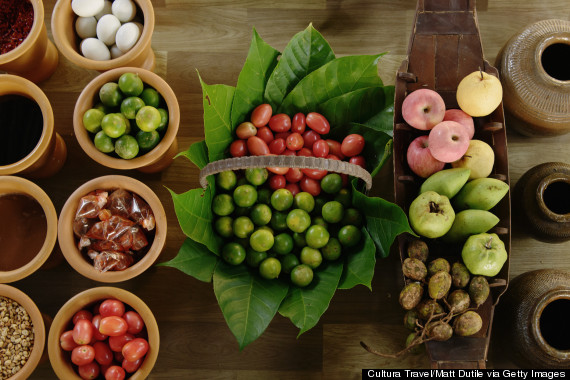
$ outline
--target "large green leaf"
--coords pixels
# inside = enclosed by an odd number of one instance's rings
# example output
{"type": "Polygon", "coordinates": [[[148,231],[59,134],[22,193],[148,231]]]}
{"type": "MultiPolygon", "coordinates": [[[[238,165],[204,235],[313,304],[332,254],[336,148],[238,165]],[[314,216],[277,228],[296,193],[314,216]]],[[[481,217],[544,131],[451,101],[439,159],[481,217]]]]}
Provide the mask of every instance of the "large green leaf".
{"type": "Polygon", "coordinates": [[[178,154],[176,157],[181,156],[185,157],[193,163],[200,169],[201,169],[209,163],[208,156],[208,151],[207,146],[205,140],[203,140],[192,144],[189,149],[178,154]]]}
{"type": "Polygon", "coordinates": [[[372,290],[371,285],[374,274],[374,269],[376,261],[376,247],[365,227],[361,229],[363,240],[357,247],[358,248],[350,251],[345,254],[346,258],[343,272],[338,287],[340,289],[349,289],[360,284],[365,286],[372,290]]]}
{"type": "Polygon", "coordinates": [[[382,82],[378,74],[378,69],[377,64],[382,54],[374,55],[348,56],[335,59],[309,74],[300,81],[288,94],[279,108],[279,112],[290,114],[301,112],[307,113],[316,110],[320,104],[332,98],[340,96],[362,88],[375,87],[382,86],[382,82]]]}
{"type": "Polygon", "coordinates": [[[270,75],[277,64],[277,58],[280,53],[262,40],[254,28],[253,35],[246,61],[239,75],[231,110],[231,124],[234,128],[245,120],[246,116],[258,105],[263,103],[266,84],[270,75]]]}
{"type": "Polygon", "coordinates": [[[384,99],[385,101],[383,105],[379,106],[380,111],[365,122],[363,124],[377,130],[381,130],[387,133],[388,135],[393,136],[393,122],[394,102],[394,98],[395,86],[386,86],[382,89],[384,89],[385,96],[384,99]]]}
{"type": "Polygon", "coordinates": [[[364,122],[377,113],[380,105],[384,105],[385,99],[384,87],[372,87],[359,89],[328,100],[319,105],[318,109],[320,113],[324,115],[332,126],[344,126],[351,122],[364,122]]]}
{"type": "Polygon", "coordinates": [[[270,323],[288,292],[288,286],[285,282],[278,280],[265,280],[256,273],[252,273],[245,265],[231,266],[221,261],[214,273],[213,279],[214,291],[220,307],[228,326],[237,339],[240,349],[242,349],[261,335],[270,323]]]}
{"type": "Polygon", "coordinates": [[[267,83],[265,91],[265,101],[270,104],[275,111],[286,96],[299,82],[303,78],[318,68],[335,58],[334,54],[329,44],[324,38],[311,24],[303,31],[296,34],[290,41],[285,48],[279,62],[272,73],[267,83]]]}
{"type": "Polygon", "coordinates": [[[279,308],[279,314],[290,319],[294,325],[300,329],[298,336],[299,336],[316,325],[323,313],[327,310],[331,300],[337,288],[343,269],[343,263],[340,259],[323,265],[314,271],[314,277],[312,282],[306,288],[301,288],[294,286],[290,288],[289,293],[279,308]]]}
{"type": "Polygon", "coordinates": [[[381,257],[387,257],[391,246],[396,237],[401,233],[408,232],[415,235],[410,226],[406,215],[401,208],[395,204],[378,197],[369,197],[361,193],[356,187],[356,180],[353,180],[352,185],[353,190],[352,195],[353,206],[363,212],[366,220],[366,226],[376,246],[381,257]]]}
{"type": "Polygon", "coordinates": [[[219,257],[215,255],[203,245],[196,242],[189,238],[187,238],[181,247],[176,257],[169,261],[158,264],[156,265],[170,267],[178,269],[184,273],[197,279],[204,282],[211,282],[214,271],[220,259],[219,257]]]}

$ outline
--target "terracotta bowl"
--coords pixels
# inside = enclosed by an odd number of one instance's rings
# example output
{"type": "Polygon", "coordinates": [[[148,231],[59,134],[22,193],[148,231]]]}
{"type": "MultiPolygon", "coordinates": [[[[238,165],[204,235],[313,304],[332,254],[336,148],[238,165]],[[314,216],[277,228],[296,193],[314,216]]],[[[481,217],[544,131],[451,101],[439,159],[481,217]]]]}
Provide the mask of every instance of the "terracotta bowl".
{"type": "Polygon", "coordinates": [[[171,88],[161,77],[150,71],[143,69],[131,67],[123,67],[108,71],[94,78],[82,91],[76,103],[73,116],[74,131],[77,139],[82,148],[92,159],[105,166],[116,169],[137,169],[143,172],[157,172],[163,170],[171,164],[178,149],[176,137],[180,121],[180,110],[176,96],[171,88]],[[98,92],[105,83],[118,80],[121,75],[128,72],[137,73],[144,83],[156,89],[164,99],[168,107],[169,123],[165,134],[157,146],[148,153],[129,160],[113,157],[98,150],[95,146],[91,137],[83,124],[82,118],[84,113],[98,102],[98,92]]]}
{"type": "Polygon", "coordinates": [[[69,60],[78,66],[88,69],[96,70],[101,72],[119,67],[132,66],[144,68],[150,70],[154,70],[156,63],[155,55],[151,47],[151,40],[154,28],[155,20],[154,11],[151,0],[134,0],[138,8],[138,12],[143,14],[143,30],[139,39],[135,46],[125,54],[120,57],[114,59],[103,61],[97,61],[86,58],[80,53],[79,48],[80,39],[75,32],[75,21],[77,17],[72,9],[70,0],[58,0],[53,10],[51,22],[51,29],[55,43],[60,52],[69,60]]]}
{"type": "Polygon", "coordinates": [[[70,328],[70,323],[75,313],[84,308],[91,308],[96,302],[110,298],[119,300],[132,308],[142,317],[148,334],[149,350],[141,366],[130,378],[131,380],[145,379],[150,373],[156,361],[159,350],[160,340],[158,326],[155,317],[150,309],[139,297],[128,291],[119,288],[111,287],[99,287],[86,290],[76,295],[66,302],[60,309],[56,315],[49,331],[48,340],[48,351],[49,357],[52,367],[56,374],[60,379],[81,379],[74,369],[69,357],[69,353],[64,351],[60,348],[59,339],[62,333],[66,331],[70,328]]]}
{"type": "Polygon", "coordinates": [[[46,331],[42,315],[33,300],[24,293],[16,288],[8,285],[0,284],[0,295],[13,300],[25,308],[32,321],[34,334],[34,344],[30,356],[25,364],[16,374],[9,378],[11,380],[23,380],[29,378],[39,363],[44,351],[46,336],[46,331]]]}
{"type": "Polygon", "coordinates": [[[157,196],[148,186],[137,180],[126,176],[111,175],[96,178],[86,183],[73,192],[67,200],[61,211],[58,226],[58,235],[59,245],[65,258],[74,269],[84,276],[96,281],[110,283],[125,281],[135,277],[150,267],[160,255],[166,241],[167,229],[167,218],[162,204],[157,196]],[[77,247],[77,241],[73,231],[73,223],[80,198],[95,190],[100,189],[112,190],[122,188],[130,192],[135,193],[148,203],[153,212],[156,221],[155,234],[151,247],[141,259],[128,268],[122,271],[115,271],[99,272],[93,265],[90,259],[84,256],[77,247]]]}
{"type": "Polygon", "coordinates": [[[44,243],[39,251],[33,259],[17,269],[6,271],[0,271],[0,283],[7,283],[17,281],[22,279],[33,273],[40,268],[49,257],[55,245],[57,238],[57,214],[52,202],[46,193],[37,185],[25,179],[13,176],[0,176],[0,197],[7,194],[20,193],[27,194],[36,200],[41,206],[45,214],[47,225],[47,229],[44,243]]]}

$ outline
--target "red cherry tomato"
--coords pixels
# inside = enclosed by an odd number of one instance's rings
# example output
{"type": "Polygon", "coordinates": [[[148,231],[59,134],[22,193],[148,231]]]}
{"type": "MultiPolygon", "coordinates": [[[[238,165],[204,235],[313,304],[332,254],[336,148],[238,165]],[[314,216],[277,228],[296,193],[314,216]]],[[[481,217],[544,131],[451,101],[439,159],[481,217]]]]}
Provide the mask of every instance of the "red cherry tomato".
{"type": "Polygon", "coordinates": [[[301,134],[305,132],[306,124],[306,119],[304,114],[302,113],[298,113],[293,116],[291,131],[297,133],[301,134]]]}
{"type": "Polygon", "coordinates": [[[327,156],[329,153],[329,147],[325,140],[318,140],[314,142],[312,150],[315,157],[319,157],[323,158],[327,156]]]}
{"type": "Polygon", "coordinates": [[[338,160],[340,160],[338,156],[337,158],[337,156],[333,154],[330,154],[326,156],[327,159],[338,160]]]}
{"type": "Polygon", "coordinates": [[[297,132],[296,132],[289,135],[286,141],[286,144],[287,148],[293,151],[297,151],[303,148],[304,142],[304,140],[301,134],[297,132]]]}
{"type": "Polygon", "coordinates": [[[304,147],[297,151],[297,156],[305,156],[309,157],[313,156],[313,154],[311,150],[305,147],[304,147]]]}
{"type": "Polygon", "coordinates": [[[248,138],[247,143],[248,151],[253,155],[258,156],[262,156],[270,154],[270,151],[268,146],[267,143],[260,138],[256,136],[251,136],[253,137],[248,138]]]}
{"type": "Polygon", "coordinates": [[[285,132],[291,129],[291,121],[290,117],[286,114],[280,113],[282,114],[277,114],[272,116],[269,121],[269,126],[272,131],[277,132],[285,132]]]}
{"type": "Polygon", "coordinates": [[[286,149],[282,154],[282,155],[291,156],[296,156],[296,152],[292,150],[286,149]]]}
{"type": "Polygon", "coordinates": [[[149,344],[145,339],[141,338],[137,338],[127,343],[123,346],[122,353],[125,359],[129,361],[133,362],[143,357],[148,352],[149,348],[149,344]]]}
{"type": "Polygon", "coordinates": [[[285,175],[291,169],[287,167],[267,167],[266,169],[271,172],[278,175],[285,175]]]}
{"type": "Polygon", "coordinates": [[[285,176],[281,175],[275,175],[270,178],[269,179],[269,187],[273,190],[275,190],[283,188],[286,186],[286,181],[285,176]]]}
{"type": "Polygon", "coordinates": [[[139,314],[134,311],[127,311],[123,316],[128,325],[128,330],[127,332],[131,334],[137,334],[141,332],[143,330],[144,326],[144,322],[142,318],[139,314]]]}
{"type": "Polygon", "coordinates": [[[91,363],[79,366],[78,368],[78,372],[79,376],[83,379],[95,379],[99,376],[100,370],[100,368],[98,364],[94,362],[91,362],[91,363]]]}
{"type": "Polygon", "coordinates": [[[108,368],[105,372],[105,380],[121,380],[125,379],[126,374],[125,371],[122,367],[115,365],[113,365],[108,368]]]}
{"type": "Polygon", "coordinates": [[[93,314],[88,310],[84,309],[75,313],[72,320],[73,324],[76,324],[78,320],[85,319],[91,321],[93,314]]]}
{"type": "Polygon", "coordinates": [[[248,138],[257,134],[257,128],[250,122],[244,122],[239,125],[238,126],[235,131],[237,137],[240,139],[246,140],[248,138]]]}
{"type": "Polygon", "coordinates": [[[141,365],[145,358],[141,358],[135,361],[128,361],[125,359],[123,359],[122,364],[122,368],[128,373],[132,373],[136,372],[141,365]]]}
{"type": "Polygon", "coordinates": [[[296,183],[288,183],[285,188],[289,190],[292,194],[294,196],[300,192],[300,188],[298,184],[296,183]]]}
{"type": "Polygon", "coordinates": [[[321,190],[320,181],[304,176],[300,181],[299,184],[302,191],[307,192],[314,196],[318,196],[320,194],[321,190]]]}
{"type": "Polygon", "coordinates": [[[306,169],[301,169],[301,170],[305,176],[316,180],[320,180],[328,174],[327,170],[312,169],[308,169],[304,168],[306,169]]]}
{"type": "Polygon", "coordinates": [[[310,112],[306,117],[306,122],[307,126],[316,132],[322,135],[329,133],[330,129],[330,125],[327,119],[322,115],[318,113],[314,112],[310,112]]]}
{"type": "Polygon", "coordinates": [[[247,142],[244,140],[236,140],[231,143],[230,148],[230,155],[233,157],[242,157],[248,155],[247,142]]]}
{"type": "Polygon", "coordinates": [[[100,365],[100,375],[101,373],[104,377],[104,373],[105,374],[107,370],[111,365],[100,365]]]}
{"type": "Polygon", "coordinates": [[[357,155],[359,156],[354,156],[349,159],[349,163],[351,163],[360,166],[365,169],[366,169],[366,165],[365,158],[361,155],[357,155]]]}
{"type": "Polygon", "coordinates": [[[118,336],[123,335],[128,331],[128,326],[126,322],[123,318],[116,316],[108,316],[110,317],[105,317],[101,319],[99,327],[99,333],[110,336],[118,336]]]}
{"type": "Polygon", "coordinates": [[[93,317],[92,322],[94,329],[93,338],[98,341],[102,341],[106,339],[108,337],[105,335],[100,333],[99,330],[100,322],[102,318],[101,315],[98,314],[93,317]]]}
{"type": "Polygon", "coordinates": [[[90,343],[93,337],[94,328],[90,320],[82,319],[78,320],[73,329],[73,340],[79,345],[85,345],[90,343]]]}
{"type": "Polygon", "coordinates": [[[278,132],[280,133],[275,133],[274,137],[275,139],[282,138],[284,140],[288,139],[286,138],[292,133],[288,132],[278,132]]]}
{"type": "Polygon", "coordinates": [[[120,363],[124,360],[124,356],[123,356],[122,352],[114,352],[114,354],[113,354],[115,362],[120,363]]]}
{"type": "Polygon", "coordinates": [[[341,152],[346,156],[350,157],[355,156],[360,154],[364,148],[365,142],[364,138],[358,134],[351,134],[346,136],[343,141],[341,145],[341,152]]]}
{"type": "Polygon", "coordinates": [[[251,123],[258,128],[265,126],[269,121],[272,115],[272,110],[271,105],[267,104],[261,104],[255,108],[252,112],[251,117],[251,123]]]}
{"type": "Polygon", "coordinates": [[[341,143],[335,140],[330,139],[326,139],[328,140],[325,140],[329,146],[329,154],[333,154],[339,158],[339,159],[344,161],[345,157],[341,150],[341,143]]]}
{"type": "Polygon", "coordinates": [[[101,365],[110,365],[113,360],[113,353],[107,343],[98,341],[99,342],[94,343],[93,347],[95,352],[94,360],[101,365]]]}
{"type": "Polygon", "coordinates": [[[281,138],[276,138],[276,139],[270,142],[268,146],[271,153],[274,154],[279,155],[284,152],[286,148],[285,144],[285,140],[281,138]]]}
{"type": "Polygon", "coordinates": [[[296,183],[300,181],[303,177],[304,176],[302,172],[299,168],[290,168],[286,175],[285,176],[286,180],[290,183],[296,183]]]}
{"type": "Polygon", "coordinates": [[[135,335],[128,333],[126,333],[126,334],[118,336],[113,337],[113,336],[109,337],[109,346],[111,351],[116,352],[121,352],[122,349],[125,344],[134,339],[135,339],[135,335]]]}
{"type": "Polygon", "coordinates": [[[269,144],[274,138],[273,132],[267,127],[262,127],[258,129],[257,134],[256,136],[263,140],[267,144],[269,144]]]}
{"type": "Polygon", "coordinates": [[[124,303],[118,300],[112,299],[107,299],[100,305],[99,312],[102,317],[115,316],[122,317],[125,312],[125,307],[124,303]]]}
{"type": "Polygon", "coordinates": [[[72,350],[71,359],[72,363],[76,364],[76,365],[80,366],[91,363],[94,359],[95,355],[95,352],[92,346],[86,345],[82,345],[77,347],[72,350]]]}
{"type": "Polygon", "coordinates": [[[304,140],[304,147],[310,149],[312,149],[314,142],[320,139],[321,139],[320,135],[316,132],[312,130],[306,130],[302,135],[302,136],[304,140]]]}
{"type": "Polygon", "coordinates": [[[75,348],[79,345],[74,341],[73,336],[73,330],[71,330],[64,332],[60,337],[60,344],[61,348],[65,351],[71,351],[75,348]]]}

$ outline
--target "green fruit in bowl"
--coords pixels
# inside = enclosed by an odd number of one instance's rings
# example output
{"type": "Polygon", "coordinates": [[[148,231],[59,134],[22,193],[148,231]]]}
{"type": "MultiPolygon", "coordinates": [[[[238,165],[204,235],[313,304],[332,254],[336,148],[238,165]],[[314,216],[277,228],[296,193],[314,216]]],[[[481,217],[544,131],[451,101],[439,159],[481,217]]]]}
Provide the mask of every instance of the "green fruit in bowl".
{"type": "Polygon", "coordinates": [[[443,236],[450,230],[455,218],[455,213],[448,198],[444,195],[440,195],[433,191],[428,191],[419,195],[411,204],[409,210],[409,217],[410,223],[415,232],[423,236],[430,238],[437,238],[443,236]]]}
{"type": "Polygon", "coordinates": [[[495,206],[507,193],[509,189],[509,185],[506,183],[497,179],[491,178],[478,178],[467,183],[456,196],[453,200],[453,204],[456,209],[470,209],[489,210],[495,206]]]}
{"type": "Polygon", "coordinates": [[[471,172],[470,168],[454,168],[450,169],[444,169],[433,174],[424,181],[420,189],[420,194],[429,191],[434,191],[440,195],[444,195],[450,199],[454,197],[458,193],[468,180],[471,172]]]}
{"type": "Polygon", "coordinates": [[[504,243],[500,239],[497,234],[491,233],[492,234],[482,233],[468,238],[463,247],[462,252],[462,259],[469,272],[475,275],[479,275],[492,277],[498,274],[503,266],[507,259],[507,254],[504,243]]]}
{"type": "Polygon", "coordinates": [[[444,240],[450,242],[462,242],[472,235],[486,232],[496,225],[499,222],[499,218],[489,211],[473,209],[463,210],[456,214],[455,219],[451,228],[443,237],[444,240]]]}

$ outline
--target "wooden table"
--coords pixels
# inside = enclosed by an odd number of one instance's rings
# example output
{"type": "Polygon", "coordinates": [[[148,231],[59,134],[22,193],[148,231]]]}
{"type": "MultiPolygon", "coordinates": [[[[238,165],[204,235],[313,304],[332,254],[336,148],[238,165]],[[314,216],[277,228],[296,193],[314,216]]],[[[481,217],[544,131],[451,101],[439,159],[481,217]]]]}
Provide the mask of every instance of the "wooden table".
{"type": "MultiPolygon", "coordinates": [[[[158,360],[150,378],[157,379],[314,379],[360,379],[362,368],[424,368],[430,365],[425,354],[407,356],[397,360],[379,358],[368,353],[358,345],[361,340],[385,351],[399,351],[407,334],[402,324],[403,313],[398,304],[399,260],[394,251],[389,258],[378,261],[372,292],[363,287],[337,293],[318,326],[296,339],[297,329],[285,318],[277,316],[262,337],[241,352],[218,307],[211,284],[203,283],[170,268],[152,268],[136,279],[115,285],[131,291],[146,301],[158,320],[162,340],[158,360]]],[[[178,97],[182,114],[179,135],[180,150],[186,150],[190,144],[203,138],[201,91],[196,69],[207,83],[235,84],[248,50],[253,25],[268,43],[282,51],[289,39],[311,22],[329,41],[337,56],[389,52],[380,63],[380,75],[386,84],[393,84],[395,71],[405,56],[416,4],[415,0],[396,1],[378,0],[154,0],[156,23],[152,45],[159,59],[156,72],[170,84],[178,97]]],[[[51,196],[58,213],[69,195],[80,185],[92,178],[109,174],[121,174],[135,177],[150,185],[163,201],[169,221],[168,240],[159,262],[173,259],[185,238],[177,222],[167,187],[179,193],[198,186],[198,170],[184,158],[177,159],[170,168],[161,174],[147,175],[135,171],[121,172],[103,167],[93,161],[82,151],[73,135],[72,114],[75,102],[81,90],[98,73],[76,67],[60,55],[60,64],[54,75],[41,86],[51,100],[56,120],[55,129],[66,139],[69,155],[63,170],[53,178],[35,181],[51,196]]],[[[552,18],[570,19],[568,0],[504,0],[500,1],[479,1],[477,9],[486,58],[493,63],[498,51],[512,34],[531,22],[552,18]]],[[[54,316],[61,305],[78,292],[92,287],[106,285],[88,280],[79,275],[65,261],[55,268],[39,272],[13,285],[26,292],[45,313],[54,316]]],[[[541,243],[519,231],[517,222],[513,221],[511,277],[538,268],[570,268],[570,242],[554,245],[541,243]]],[[[510,174],[513,186],[526,170],[542,161],[569,161],[570,134],[557,138],[529,139],[509,131],[510,174]]],[[[375,193],[391,199],[391,165],[387,165],[375,180],[375,193]]],[[[512,366],[503,352],[498,352],[494,338],[490,351],[488,367],[512,366]]],[[[35,372],[33,379],[55,379],[50,363],[43,363],[35,372]]],[[[45,20],[49,31],[55,0],[45,0],[45,20]]]]}

